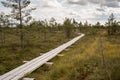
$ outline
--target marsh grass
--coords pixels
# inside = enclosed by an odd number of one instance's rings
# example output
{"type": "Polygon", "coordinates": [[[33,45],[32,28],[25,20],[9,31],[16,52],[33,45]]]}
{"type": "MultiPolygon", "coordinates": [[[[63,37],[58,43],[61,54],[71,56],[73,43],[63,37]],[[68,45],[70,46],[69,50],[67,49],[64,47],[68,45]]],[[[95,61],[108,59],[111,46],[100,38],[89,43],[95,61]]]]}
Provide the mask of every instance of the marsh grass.
{"type": "Polygon", "coordinates": [[[8,28],[8,30],[6,30],[6,44],[5,42],[4,46],[0,45],[0,75],[1,75],[23,64],[24,64],[23,61],[28,61],[41,55],[39,54],[41,53],[45,53],[51,50],[68,41],[78,35],[72,34],[74,35],[70,38],[66,38],[64,33],[62,32],[56,32],[52,33],[48,31],[47,34],[47,38],[45,41],[43,38],[43,33],[39,31],[35,30],[31,30],[27,32],[27,31],[23,34],[25,34],[24,40],[25,48],[23,49],[20,48],[19,39],[19,33],[17,29],[16,28],[14,29],[8,28]]]}
{"type": "Polygon", "coordinates": [[[119,42],[120,36],[106,36],[103,30],[100,34],[100,32],[97,34],[89,34],[85,36],[85,37],[81,39],[71,47],[70,47],[68,51],[64,51],[60,54],[64,54],[64,56],[62,57],[56,57],[50,61],[53,61],[54,63],[53,65],[49,67],[47,71],[44,71],[43,68],[46,68],[46,65],[45,65],[41,68],[38,69],[31,74],[26,77],[33,77],[37,79],[38,80],[109,80],[108,76],[105,71],[107,70],[109,72],[111,80],[119,80],[120,78],[120,58],[120,46],[119,42]],[[106,69],[105,69],[103,64],[101,52],[100,51],[101,47],[99,47],[99,41],[102,36],[103,38],[103,47],[105,51],[104,50],[105,64],[107,65],[106,69]],[[101,35],[101,33],[104,33],[104,34],[101,35]],[[115,39],[113,38],[118,37],[115,39]]]}

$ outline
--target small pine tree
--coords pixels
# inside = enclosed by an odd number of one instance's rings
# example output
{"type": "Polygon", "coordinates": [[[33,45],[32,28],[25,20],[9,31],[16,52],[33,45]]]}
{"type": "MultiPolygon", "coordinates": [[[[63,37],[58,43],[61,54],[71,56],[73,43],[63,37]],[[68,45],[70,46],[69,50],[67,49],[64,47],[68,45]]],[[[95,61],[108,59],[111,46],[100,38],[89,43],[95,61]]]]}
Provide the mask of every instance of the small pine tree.
{"type": "Polygon", "coordinates": [[[67,39],[68,38],[70,38],[72,34],[72,30],[74,25],[72,23],[70,19],[66,19],[64,22],[63,26],[64,26],[67,39]]]}
{"type": "Polygon", "coordinates": [[[21,33],[20,36],[20,40],[21,48],[24,48],[24,40],[23,27],[23,23],[25,23],[29,22],[32,17],[30,16],[30,12],[33,10],[35,10],[35,8],[26,9],[30,4],[31,3],[30,0],[8,0],[0,2],[2,3],[4,7],[7,7],[12,9],[11,13],[13,14],[10,14],[12,18],[13,19],[17,20],[19,22],[20,32],[21,33]]]}
{"type": "Polygon", "coordinates": [[[113,35],[117,33],[118,28],[119,24],[118,23],[115,19],[113,12],[109,17],[108,20],[107,24],[108,28],[108,35],[113,35]]]}

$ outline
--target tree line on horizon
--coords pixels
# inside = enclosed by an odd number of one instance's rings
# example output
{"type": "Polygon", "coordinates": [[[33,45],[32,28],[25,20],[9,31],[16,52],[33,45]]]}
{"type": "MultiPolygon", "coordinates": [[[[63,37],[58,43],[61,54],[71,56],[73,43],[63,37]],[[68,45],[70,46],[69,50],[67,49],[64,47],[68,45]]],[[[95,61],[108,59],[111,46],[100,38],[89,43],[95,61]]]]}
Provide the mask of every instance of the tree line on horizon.
{"type": "Polygon", "coordinates": [[[6,15],[4,12],[1,12],[0,15],[0,28],[1,44],[3,45],[5,44],[5,40],[6,30],[11,29],[17,29],[19,31],[20,35],[19,34],[20,40],[20,44],[21,48],[24,48],[24,40],[25,34],[23,33],[29,29],[34,29],[32,30],[36,29],[41,30],[44,35],[44,39],[47,39],[46,34],[47,36],[46,32],[48,31],[52,33],[56,32],[63,31],[65,32],[66,38],[70,38],[73,33],[78,33],[83,31],[80,30],[86,30],[86,33],[88,29],[92,30],[93,34],[94,33],[93,29],[106,29],[106,30],[108,34],[109,35],[113,35],[120,34],[120,22],[116,20],[115,21],[115,17],[113,13],[109,16],[108,21],[103,25],[100,24],[100,22],[98,22],[94,25],[90,24],[86,21],[85,23],[79,22],[78,22],[74,19],[72,19],[66,18],[62,24],[57,23],[55,19],[56,18],[51,18],[50,21],[45,20],[43,21],[34,21],[36,20],[30,21],[32,20],[32,16],[29,14],[37,8],[29,8],[28,6],[30,5],[31,1],[29,0],[6,0],[1,2],[4,7],[11,8],[11,13],[6,15]],[[14,27],[15,26],[17,27],[14,27]]]}

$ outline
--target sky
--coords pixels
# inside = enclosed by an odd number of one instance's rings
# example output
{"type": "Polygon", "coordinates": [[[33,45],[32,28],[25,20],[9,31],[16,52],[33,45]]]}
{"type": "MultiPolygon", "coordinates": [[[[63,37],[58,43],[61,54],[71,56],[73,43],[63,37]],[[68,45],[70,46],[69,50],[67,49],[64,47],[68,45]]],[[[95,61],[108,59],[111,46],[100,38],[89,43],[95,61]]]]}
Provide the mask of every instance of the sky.
{"type": "MultiPolygon", "coordinates": [[[[93,22],[93,24],[99,21],[99,22],[103,23],[107,21],[108,18],[111,13],[114,13],[116,20],[120,20],[120,0],[31,0],[31,5],[28,7],[36,7],[36,10],[33,12],[32,13],[33,18],[35,18],[37,20],[43,20],[45,19],[50,20],[51,17],[54,17],[55,18],[57,22],[61,22],[66,18],[75,18],[78,22],[83,21],[81,22],[85,22],[87,21],[92,24],[93,22]]],[[[4,8],[0,3],[0,12],[3,11],[7,13],[9,12],[9,9],[8,8],[4,8]]],[[[4,0],[0,0],[1,1],[6,1],[4,0]]]]}

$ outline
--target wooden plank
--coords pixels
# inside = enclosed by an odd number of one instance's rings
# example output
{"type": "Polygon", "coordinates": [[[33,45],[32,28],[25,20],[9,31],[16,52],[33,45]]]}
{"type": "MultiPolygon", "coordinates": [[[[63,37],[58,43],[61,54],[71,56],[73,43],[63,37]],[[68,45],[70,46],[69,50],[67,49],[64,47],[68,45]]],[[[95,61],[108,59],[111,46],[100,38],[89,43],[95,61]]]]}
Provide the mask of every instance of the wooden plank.
{"type": "Polygon", "coordinates": [[[23,63],[26,63],[30,61],[28,61],[23,61],[23,63]]]}
{"type": "Polygon", "coordinates": [[[61,57],[65,55],[63,54],[58,54],[57,56],[61,57]]]}
{"type": "Polygon", "coordinates": [[[21,80],[35,80],[35,78],[24,78],[21,80]]]}
{"type": "Polygon", "coordinates": [[[44,64],[49,65],[53,65],[53,62],[47,62],[44,64]]]}

